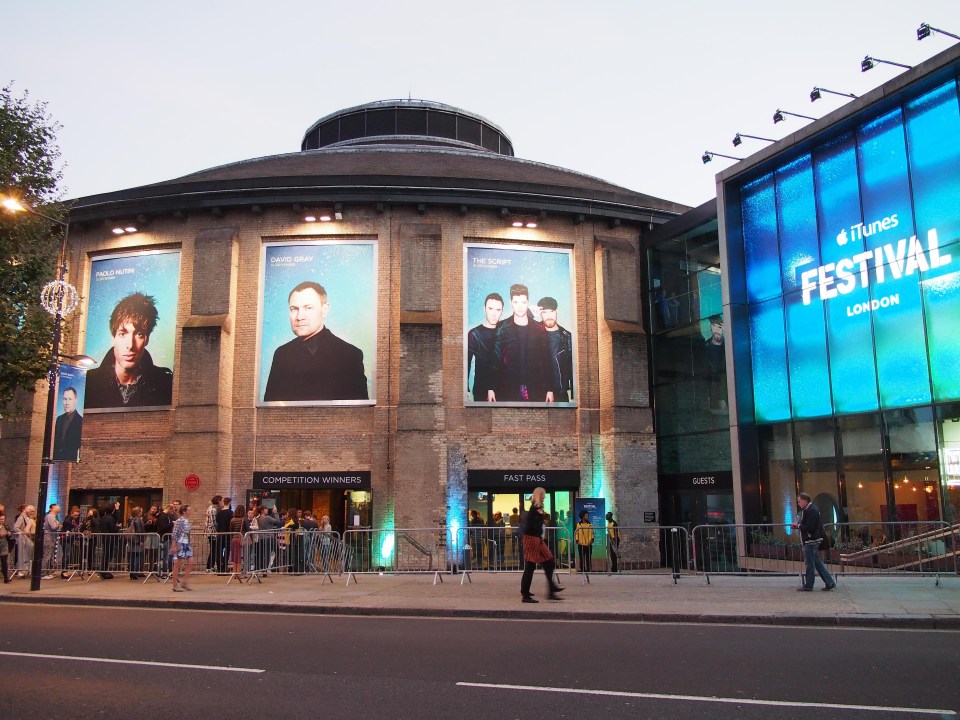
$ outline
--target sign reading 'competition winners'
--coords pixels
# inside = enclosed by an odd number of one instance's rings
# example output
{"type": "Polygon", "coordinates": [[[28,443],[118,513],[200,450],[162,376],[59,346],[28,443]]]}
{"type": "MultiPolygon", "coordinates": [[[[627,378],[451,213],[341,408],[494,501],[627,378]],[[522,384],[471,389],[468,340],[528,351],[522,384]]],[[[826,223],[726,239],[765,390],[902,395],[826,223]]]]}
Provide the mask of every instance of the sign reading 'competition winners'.
{"type": "Polygon", "coordinates": [[[377,247],[374,241],[317,240],[292,243],[267,242],[263,245],[258,363],[258,403],[262,405],[370,405],[376,402],[377,247]]]}
{"type": "Polygon", "coordinates": [[[468,244],[464,247],[464,316],[465,320],[464,359],[464,396],[466,406],[493,403],[511,406],[534,406],[555,405],[571,407],[577,405],[576,368],[576,308],[570,249],[468,244]]]}
{"type": "Polygon", "coordinates": [[[180,253],[177,249],[126,253],[94,258],[91,263],[86,320],[84,353],[98,361],[98,365],[86,373],[85,413],[95,413],[169,408],[172,404],[173,378],[180,263],[180,253]]]}

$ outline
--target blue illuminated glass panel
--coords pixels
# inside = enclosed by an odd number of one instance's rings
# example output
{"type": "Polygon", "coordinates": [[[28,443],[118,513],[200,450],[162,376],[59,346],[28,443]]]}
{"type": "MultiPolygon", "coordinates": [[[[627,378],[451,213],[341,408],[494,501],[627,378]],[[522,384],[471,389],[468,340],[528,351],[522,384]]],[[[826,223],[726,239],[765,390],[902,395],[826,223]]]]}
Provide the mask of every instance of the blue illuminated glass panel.
{"type": "Polygon", "coordinates": [[[832,414],[823,302],[815,299],[808,305],[803,305],[801,293],[791,293],[785,299],[791,407],[794,418],[810,418],[832,414]]]}
{"type": "MultiPolygon", "coordinates": [[[[919,237],[924,237],[931,228],[936,228],[941,247],[960,241],[960,115],[956,83],[952,81],[904,105],[905,111],[908,153],[914,196],[914,210],[919,237]]],[[[954,268],[942,272],[954,272],[954,268]]]]}
{"type": "MultiPolygon", "coordinates": [[[[847,294],[830,297],[828,293],[836,292],[836,282],[824,294],[828,329],[827,333],[830,362],[830,379],[836,413],[861,412],[877,408],[876,370],[872,353],[863,351],[874,346],[869,312],[862,312],[864,302],[869,306],[869,292],[860,282],[847,294]]],[[[835,263],[852,257],[863,250],[863,237],[856,236],[853,229],[861,222],[860,199],[857,166],[855,137],[853,133],[847,133],[814,150],[814,172],[821,257],[827,277],[836,278],[835,263]]]]}
{"type": "Polygon", "coordinates": [[[814,179],[817,203],[817,219],[822,263],[832,263],[863,250],[863,240],[850,237],[850,228],[860,223],[861,217],[854,134],[848,132],[816,149],[814,153],[814,179]]]}
{"type": "Polygon", "coordinates": [[[776,189],[783,293],[800,287],[800,274],[803,270],[816,267],[819,263],[819,254],[812,160],[810,155],[804,155],[776,172],[776,189]]]}
{"type": "Polygon", "coordinates": [[[924,304],[926,311],[926,324],[934,398],[939,401],[960,399],[960,271],[950,274],[922,282],[924,304]]]}
{"type": "Polygon", "coordinates": [[[867,288],[858,287],[842,300],[836,298],[826,303],[831,386],[833,392],[835,413],[839,414],[863,412],[877,409],[878,404],[874,355],[870,351],[873,346],[870,311],[863,308],[869,306],[869,293],[867,288]]]}
{"type": "Polygon", "coordinates": [[[930,379],[918,276],[915,274],[898,280],[889,280],[885,284],[874,286],[870,295],[877,309],[872,309],[876,363],[881,406],[885,408],[909,406],[930,402],[930,379]]]}
{"type": "Polygon", "coordinates": [[[783,306],[780,298],[750,306],[750,329],[755,411],[756,421],[760,423],[773,422],[790,418],[790,407],[785,348],[783,306]]]}
{"type": "Polygon", "coordinates": [[[745,186],[742,192],[743,234],[748,296],[749,302],[756,302],[776,296],[780,293],[780,284],[779,257],[776,232],[776,213],[773,175],[769,174],[745,186]]]}
{"type": "Polygon", "coordinates": [[[960,100],[956,78],[801,154],[797,154],[771,174],[744,185],[739,195],[744,245],[756,422],[853,414],[960,399],[960,100]]]}
{"type": "Polygon", "coordinates": [[[856,231],[864,235],[865,247],[871,250],[904,238],[909,238],[913,233],[913,221],[902,114],[899,108],[861,127],[858,137],[858,152],[860,175],[861,199],[865,226],[856,231]]]}
{"type": "Polygon", "coordinates": [[[906,274],[897,255],[898,249],[909,247],[901,242],[914,234],[902,111],[898,109],[862,126],[860,131],[858,151],[864,226],[861,230],[868,250],[880,249],[886,262],[879,273],[871,273],[872,315],[880,401],[884,408],[908,406],[930,402],[930,388],[918,273],[906,274]]]}

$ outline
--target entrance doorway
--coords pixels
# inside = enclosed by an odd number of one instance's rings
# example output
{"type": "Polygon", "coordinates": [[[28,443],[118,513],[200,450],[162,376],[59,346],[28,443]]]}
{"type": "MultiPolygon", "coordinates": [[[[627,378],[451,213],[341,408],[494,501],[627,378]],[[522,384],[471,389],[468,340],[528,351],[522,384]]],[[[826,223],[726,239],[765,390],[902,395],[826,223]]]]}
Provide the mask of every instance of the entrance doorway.
{"type": "Polygon", "coordinates": [[[61,517],[65,517],[75,505],[80,508],[80,516],[85,517],[88,507],[94,507],[99,510],[105,507],[112,508],[116,502],[120,502],[120,510],[125,523],[128,518],[133,507],[141,507],[145,518],[150,507],[154,505],[161,506],[164,491],[160,488],[140,488],[128,489],[99,489],[95,490],[75,489],[70,490],[68,501],[70,506],[61,510],[61,517]]]}
{"type": "MultiPolygon", "coordinates": [[[[506,569],[520,569],[522,555],[518,535],[512,528],[519,525],[519,516],[530,508],[530,491],[511,491],[505,492],[500,489],[471,489],[468,493],[469,497],[465,527],[476,528],[472,531],[468,530],[471,547],[475,547],[474,567],[506,569]]],[[[544,510],[550,518],[548,525],[562,529],[549,533],[548,538],[559,566],[564,566],[570,554],[574,525],[573,510],[576,491],[572,489],[549,489],[545,495],[544,510]]]]}
{"type": "Polygon", "coordinates": [[[371,502],[371,493],[367,491],[336,489],[306,489],[297,488],[280,490],[247,490],[247,507],[256,507],[261,505],[274,508],[281,513],[289,509],[298,509],[312,512],[319,522],[325,514],[329,516],[332,530],[341,533],[349,529],[370,527],[372,519],[371,502]]]}
{"type": "Polygon", "coordinates": [[[661,512],[661,516],[664,525],[685,527],[689,533],[697,525],[723,525],[735,523],[734,499],[732,492],[722,493],[676,493],[666,496],[661,512]]]}

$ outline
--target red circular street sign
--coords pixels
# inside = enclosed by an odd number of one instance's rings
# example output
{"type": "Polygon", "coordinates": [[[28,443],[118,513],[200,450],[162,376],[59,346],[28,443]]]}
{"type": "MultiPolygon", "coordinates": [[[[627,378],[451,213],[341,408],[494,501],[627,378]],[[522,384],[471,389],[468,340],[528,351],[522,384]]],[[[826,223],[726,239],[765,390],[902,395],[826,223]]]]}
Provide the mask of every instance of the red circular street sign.
{"type": "Polygon", "coordinates": [[[188,474],[184,479],[184,484],[185,488],[189,491],[196,491],[200,487],[201,481],[199,476],[195,474],[188,474]]]}

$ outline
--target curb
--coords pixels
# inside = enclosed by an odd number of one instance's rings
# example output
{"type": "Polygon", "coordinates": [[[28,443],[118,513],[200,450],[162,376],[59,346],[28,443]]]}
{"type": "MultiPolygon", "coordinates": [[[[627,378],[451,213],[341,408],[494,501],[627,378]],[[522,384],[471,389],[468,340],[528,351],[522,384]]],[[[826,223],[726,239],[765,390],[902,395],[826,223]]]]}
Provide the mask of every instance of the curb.
{"type": "Polygon", "coordinates": [[[196,600],[109,599],[97,598],[16,596],[2,595],[0,603],[13,604],[37,604],[80,607],[114,607],[260,613],[264,612],[326,616],[383,616],[421,618],[512,619],[528,619],[563,621],[615,622],[755,625],[797,627],[826,627],[960,631],[960,616],[908,615],[810,615],[788,614],[755,615],[743,614],[642,613],[613,613],[574,611],[547,612],[538,610],[504,609],[442,609],[387,607],[351,607],[276,603],[270,604],[231,604],[220,602],[196,600]]]}

